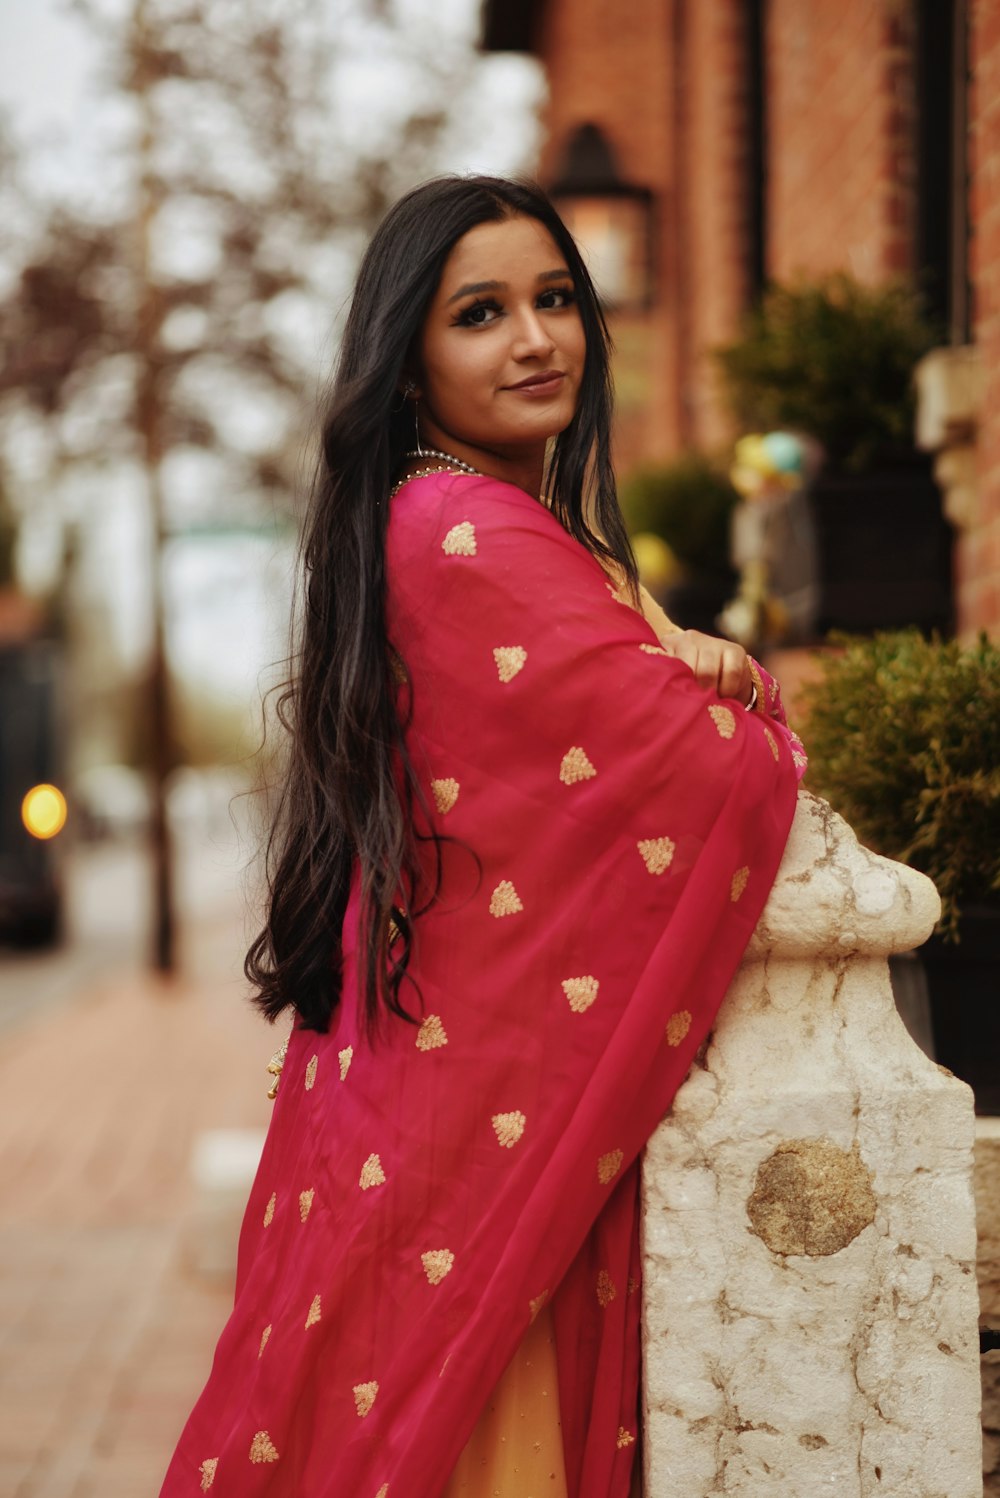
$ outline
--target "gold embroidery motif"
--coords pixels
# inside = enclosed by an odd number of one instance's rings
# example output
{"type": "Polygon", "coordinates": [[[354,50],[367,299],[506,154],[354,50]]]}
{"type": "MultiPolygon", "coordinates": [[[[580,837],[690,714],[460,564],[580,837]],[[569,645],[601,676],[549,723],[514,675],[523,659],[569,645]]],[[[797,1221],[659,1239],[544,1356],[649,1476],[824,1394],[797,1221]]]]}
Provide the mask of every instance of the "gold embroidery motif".
{"type": "Polygon", "coordinates": [[[409,678],[403,660],[391,645],[388,654],[390,673],[394,681],[398,684],[403,685],[407,683],[409,678]]]}
{"type": "Polygon", "coordinates": [[[682,1010],[671,1016],[666,1027],[666,1034],[668,1045],[675,1047],[679,1046],[689,1032],[692,1020],[690,1012],[686,1010],[682,1010]]]}
{"type": "Polygon", "coordinates": [[[269,1226],[273,1219],[276,1206],[276,1193],[273,1192],[266,1206],[262,1224],[265,1228],[269,1226]]]}
{"type": "Polygon", "coordinates": [[[255,1464],[264,1463],[271,1463],[279,1460],[279,1454],[272,1442],[267,1431],[258,1431],[253,1438],[250,1449],[249,1456],[250,1462],[255,1464]]]}
{"type": "Polygon", "coordinates": [[[617,1448],[620,1449],[626,1448],[635,1442],[635,1435],[620,1426],[618,1431],[617,1442],[617,1448]]]}
{"type": "Polygon", "coordinates": [[[441,1020],[438,1015],[428,1015],[421,1024],[417,1034],[415,1044],[418,1049],[425,1052],[447,1045],[448,1039],[441,1020]]]}
{"type": "Polygon", "coordinates": [[[442,1281],[452,1269],[454,1262],[454,1253],[447,1249],[440,1249],[426,1252],[421,1255],[421,1260],[427,1279],[431,1285],[436,1285],[442,1281]]]}
{"type": "Polygon", "coordinates": [[[369,1414],[373,1406],[380,1386],[377,1381],[372,1380],[352,1387],[358,1416],[363,1419],[369,1414]]]}
{"type": "Polygon", "coordinates": [[[616,1297],[616,1288],[608,1271],[602,1270],[598,1273],[596,1287],[596,1294],[599,1305],[605,1309],[616,1297]]]}
{"type": "Polygon", "coordinates": [[[669,652],[662,647],[643,642],[639,645],[639,649],[643,652],[648,654],[669,657],[669,652]]]}
{"type": "Polygon", "coordinates": [[[492,1122],[499,1144],[505,1148],[512,1148],[522,1137],[526,1124],[526,1117],[519,1109],[510,1112],[500,1113],[492,1117],[492,1122]]]}
{"type": "Polygon", "coordinates": [[[273,1101],[277,1095],[279,1083],[287,1052],[290,1037],[286,1037],[278,1051],[272,1056],[267,1066],[266,1070],[274,1079],[269,1088],[267,1094],[268,1099],[273,1101]]]}
{"type": "Polygon", "coordinates": [[[547,1302],[549,1297],[549,1291],[547,1289],[542,1291],[539,1295],[529,1301],[529,1308],[530,1322],[533,1323],[541,1310],[547,1302]]]}
{"type": "Polygon", "coordinates": [[[272,1328],[270,1322],[263,1330],[260,1341],[258,1353],[258,1358],[261,1357],[271,1334],[272,1328]]]}
{"type": "Polygon", "coordinates": [[[477,552],[477,545],[474,525],[468,521],[464,521],[450,528],[442,542],[442,549],[446,555],[465,556],[474,556],[477,552]]]}
{"type": "Polygon", "coordinates": [[[769,692],[770,700],[772,704],[777,700],[779,689],[777,681],[772,679],[769,692]]]}
{"type": "Polygon", "coordinates": [[[727,707],[717,704],[711,704],[708,708],[708,712],[720,736],[725,740],[731,740],[735,734],[736,722],[734,713],[727,707]]]}
{"type": "Polygon", "coordinates": [[[305,1330],[309,1329],[321,1320],[321,1297],[318,1293],[313,1299],[310,1306],[305,1323],[305,1330]]]}
{"type": "Polygon", "coordinates": [[[660,875],[670,866],[675,852],[675,844],[668,836],[654,839],[640,840],[636,845],[649,873],[655,875],[660,875]]]}
{"type": "Polygon", "coordinates": [[[386,1177],[381,1164],[380,1158],[377,1153],[373,1153],[367,1159],[362,1168],[359,1183],[361,1189],[366,1190],[385,1183],[386,1177]]]}
{"type": "Polygon", "coordinates": [[[524,907],[513,884],[508,880],[503,880],[496,887],[491,896],[489,907],[489,913],[498,919],[522,911],[524,907]]]}
{"type": "Polygon", "coordinates": [[[747,661],[748,669],[756,696],[753,710],[763,715],[767,710],[764,683],[759,669],[753,658],[748,656],[747,661]]]}
{"type": "Polygon", "coordinates": [[[619,1148],[601,1155],[597,1163],[597,1172],[600,1185],[606,1185],[619,1173],[623,1160],[623,1153],[619,1148]]]}
{"type": "Polygon", "coordinates": [[[738,902],[746,888],[749,878],[749,866],[743,866],[734,873],[731,884],[730,893],[730,898],[733,903],[738,902]]]}
{"type": "Polygon", "coordinates": [[[627,1294],[630,1296],[634,1294],[639,1288],[639,1282],[635,1277],[630,1275],[627,1282],[627,1294]]]}
{"type": "Polygon", "coordinates": [[[584,750],[580,747],[576,746],[570,748],[563,757],[560,765],[559,778],[565,784],[570,785],[596,776],[597,771],[584,750]]]}
{"type": "Polygon", "coordinates": [[[808,762],[807,757],[801,753],[793,751],[793,762],[796,767],[803,768],[807,766],[808,762]]]}
{"type": "Polygon", "coordinates": [[[773,756],[776,762],[780,760],[780,753],[778,745],[773,734],[769,728],[765,726],[763,731],[773,756]]]}
{"type": "Polygon", "coordinates": [[[522,646],[511,646],[509,647],[497,647],[493,649],[493,654],[497,668],[500,683],[508,683],[522,670],[527,658],[527,652],[522,646]]]}
{"type": "Polygon", "coordinates": [[[597,997],[599,988],[599,981],[591,975],[563,980],[561,985],[569,1003],[571,1010],[575,1013],[583,1013],[594,1003],[597,997]]]}
{"type": "Polygon", "coordinates": [[[443,815],[447,814],[456,803],[459,795],[460,785],[455,778],[443,778],[441,779],[433,779],[431,783],[432,791],[438,812],[443,815]]]}
{"type": "Polygon", "coordinates": [[[340,1075],[340,1081],[345,1080],[353,1058],[353,1046],[347,1046],[346,1048],[339,1051],[338,1056],[340,1075]]]}
{"type": "Polygon", "coordinates": [[[315,1194],[314,1187],[301,1192],[299,1196],[299,1201],[300,1219],[303,1224],[307,1221],[313,1202],[315,1194]]]}
{"type": "Polygon", "coordinates": [[[375,1498],[387,1498],[389,1491],[389,1483],[384,1483],[376,1493],[375,1498]]]}
{"type": "Polygon", "coordinates": [[[307,1091],[312,1090],[315,1084],[318,1067],[318,1055],[314,1053],[307,1065],[305,1073],[304,1086],[307,1091]]]}
{"type": "Polygon", "coordinates": [[[201,1464],[199,1469],[201,1476],[201,1491],[207,1491],[212,1487],[218,1465],[219,1458],[205,1459],[201,1464]]]}

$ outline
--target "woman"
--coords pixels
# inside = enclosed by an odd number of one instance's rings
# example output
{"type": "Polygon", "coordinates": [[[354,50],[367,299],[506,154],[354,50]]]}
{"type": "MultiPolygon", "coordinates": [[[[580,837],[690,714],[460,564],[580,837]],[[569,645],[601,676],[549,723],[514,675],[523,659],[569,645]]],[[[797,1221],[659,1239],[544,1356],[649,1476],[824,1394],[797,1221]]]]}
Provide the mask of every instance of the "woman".
{"type": "Polygon", "coordinates": [[[272,1122],[241,1236],[236,1301],[206,1389],[187,1425],[162,1491],[169,1498],[211,1489],[227,1498],[434,1498],[479,1495],[624,1498],[636,1455],[639,1352],[638,1156],[701,1046],[770,889],[794,810],[798,749],[782,723],[775,688],[735,645],[676,630],[638,586],[610,470],[608,340],[598,301],[572,238],[538,189],[484,177],[427,183],[395,205],[363,261],[328,410],[304,554],[308,576],[301,653],[289,710],[292,745],[266,924],[246,962],[266,1015],[295,1012],[272,1122]]]}

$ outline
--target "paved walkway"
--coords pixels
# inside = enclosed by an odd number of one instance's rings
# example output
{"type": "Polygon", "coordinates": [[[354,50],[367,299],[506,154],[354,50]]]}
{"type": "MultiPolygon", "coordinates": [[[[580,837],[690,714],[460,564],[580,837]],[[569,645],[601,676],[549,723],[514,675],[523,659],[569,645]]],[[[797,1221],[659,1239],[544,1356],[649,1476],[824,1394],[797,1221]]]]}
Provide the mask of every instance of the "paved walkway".
{"type": "Polygon", "coordinates": [[[249,1010],[239,969],[243,948],[241,920],[234,900],[228,915],[216,910],[194,928],[183,980],[167,985],[127,967],[3,1035],[0,1062],[0,1494],[19,1498],[154,1498],[180,1428],[208,1372],[213,1347],[231,1303],[231,1286],[207,1283],[184,1264],[193,1196],[187,1170],[193,1138],[204,1127],[265,1127],[268,1115],[266,1067],[275,1034],[249,1010]]]}

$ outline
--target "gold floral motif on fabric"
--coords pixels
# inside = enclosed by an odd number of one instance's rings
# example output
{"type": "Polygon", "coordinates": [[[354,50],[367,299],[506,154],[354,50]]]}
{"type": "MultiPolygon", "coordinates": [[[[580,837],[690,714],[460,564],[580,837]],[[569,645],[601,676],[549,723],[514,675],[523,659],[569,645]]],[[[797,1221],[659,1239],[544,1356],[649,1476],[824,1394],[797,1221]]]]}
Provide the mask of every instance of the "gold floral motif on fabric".
{"type": "Polygon", "coordinates": [[[262,1331],[258,1352],[258,1360],[262,1355],[264,1350],[270,1337],[272,1329],[272,1324],[268,1323],[262,1331]]]}
{"type": "Polygon", "coordinates": [[[418,1050],[425,1052],[448,1045],[448,1038],[441,1019],[438,1015],[428,1015],[421,1024],[417,1033],[415,1043],[418,1050]]]}
{"type": "Polygon", "coordinates": [[[421,1254],[421,1262],[428,1281],[432,1286],[440,1283],[452,1269],[454,1262],[454,1253],[447,1249],[440,1249],[425,1252],[421,1254]]]}
{"type": "Polygon", "coordinates": [[[734,904],[740,899],[747,886],[750,871],[748,866],[743,866],[734,873],[731,883],[730,892],[730,899],[734,904]]]}
{"type": "Polygon", "coordinates": [[[765,698],[765,689],[761,674],[754,659],[748,656],[747,662],[748,669],[756,696],[754,704],[754,710],[763,716],[767,711],[767,704],[765,698]]]}
{"type": "Polygon", "coordinates": [[[308,1220],[315,1194],[314,1188],[310,1188],[301,1192],[299,1196],[299,1203],[300,1219],[303,1224],[308,1220]]]}
{"type": "Polygon", "coordinates": [[[201,1491],[207,1491],[212,1487],[218,1466],[219,1458],[216,1457],[204,1460],[201,1464],[199,1469],[201,1478],[201,1491]]]}
{"type": "Polygon", "coordinates": [[[338,1055],[340,1079],[343,1082],[346,1078],[351,1065],[353,1054],[353,1047],[349,1045],[345,1048],[339,1051],[338,1055]]]}
{"type": "Polygon", "coordinates": [[[493,652],[499,679],[501,683],[509,683],[524,667],[527,657],[527,652],[521,645],[502,647],[494,647],[493,652]]]}
{"type": "Polygon", "coordinates": [[[596,1294],[599,1305],[605,1309],[616,1297],[617,1292],[613,1281],[608,1271],[603,1269],[598,1273],[596,1285],[596,1294]]]}
{"type": "Polygon", "coordinates": [[[639,840],[636,845],[648,872],[653,875],[660,875],[671,865],[675,850],[675,843],[668,837],[639,840]]]}
{"type": "Polygon", "coordinates": [[[360,1189],[365,1190],[385,1184],[386,1178],[381,1163],[378,1153],[373,1153],[367,1159],[362,1168],[359,1181],[360,1189]]]}
{"type": "Polygon", "coordinates": [[[669,657],[670,653],[662,647],[645,642],[641,642],[639,648],[642,652],[648,654],[669,657]]]}
{"type": "Polygon", "coordinates": [[[617,1448],[620,1449],[626,1448],[635,1442],[635,1435],[620,1425],[618,1432],[617,1439],[617,1448]]]}
{"type": "Polygon", "coordinates": [[[776,740],[770,728],[765,726],[763,731],[773,757],[777,763],[780,759],[780,751],[776,740]]]}
{"type": "Polygon", "coordinates": [[[388,1498],[389,1488],[389,1483],[384,1483],[379,1489],[374,1498],[388,1498]]]}
{"type": "Polygon", "coordinates": [[[455,778],[432,779],[431,785],[433,796],[438,812],[442,815],[446,815],[456,804],[460,790],[460,784],[455,778]]]}
{"type": "Polygon", "coordinates": [[[526,1124],[526,1115],[517,1109],[509,1112],[499,1113],[492,1117],[492,1124],[500,1146],[506,1148],[512,1148],[522,1138],[526,1124]]]}
{"type": "Polygon", "coordinates": [[[736,719],[732,710],[720,704],[710,704],[707,710],[720,736],[725,740],[729,740],[733,738],[736,728],[736,719]]]}
{"type": "Polygon", "coordinates": [[[304,1082],[305,1090],[308,1091],[312,1090],[315,1084],[318,1067],[318,1055],[314,1054],[310,1059],[306,1067],[304,1082]]]}
{"type": "Polygon", "coordinates": [[[529,1313],[530,1323],[534,1323],[538,1315],[542,1309],[547,1303],[549,1298],[549,1290],[545,1289],[540,1294],[529,1301],[529,1313]]]}
{"type": "Polygon", "coordinates": [[[575,1013],[583,1013],[594,1003],[598,995],[600,981],[590,974],[581,977],[562,980],[561,985],[569,1003],[571,1010],[575,1013]]]}
{"type": "Polygon", "coordinates": [[[263,1225],[266,1229],[270,1225],[273,1219],[276,1207],[276,1192],[273,1192],[267,1203],[263,1219],[263,1225]]]}
{"type": "Polygon", "coordinates": [[[671,1016],[666,1027],[666,1037],[669,1046],[676,1047],[680,1045],[689,1032],[693,1018],[688,1010],[682,1010],[671,1016]]]}
{"type": "Polygon", "coordinates": [[[320,1321],[322,1316],[321,1305],[321,1296],[316,1294],[311,1303],[306,1319],[304,1329],[307,1330],[320,1321]]]}
{"type": "Polygon", "coordinates": [[[597,1169],[598,1179],[601,1185],[608,1185],[620,1171],[624,1158],[622,1150],[615,1149],[600,1156],[597,1163],[597,1169]]]}
{"type": "Polygon", "coordinates": [[[267,1431],[258,1431],[254,1436],[250,1447],[249,1458],[250,1462],[256,1464],[275,1462],[279,1460],[279,1454],[272,1442],[267,1431]]]}
{"type": "Polygon", "coordinates": [[[373,1406],[380,1386],[377,1381],[373,1380],[353,1386],[353,1392],[357,1413],[360,1418],[365,1418],[370,1412],[373,1406]]]}
{"type": "Polygon", "coordinates": [[[584,750],[578,746],[572,746],[562,758],[559,774],[560,781],[567,785],[571,785],[596,776],[597,771],[584,750]]]}
{"type": "Polygon", "coordinates": [[[477,552],[476,534],[474,525],[468,521],[463,521],[449,529],[442,542],[442,549],[448,556],[474,556],[477,552]]]}
{"type": "Polygon", "coordinates": [[[492,892],[489,907],[489,913],[497,919],[522,911],[524,907],[512,882],[508,880],[502,880],[492,892]]]}

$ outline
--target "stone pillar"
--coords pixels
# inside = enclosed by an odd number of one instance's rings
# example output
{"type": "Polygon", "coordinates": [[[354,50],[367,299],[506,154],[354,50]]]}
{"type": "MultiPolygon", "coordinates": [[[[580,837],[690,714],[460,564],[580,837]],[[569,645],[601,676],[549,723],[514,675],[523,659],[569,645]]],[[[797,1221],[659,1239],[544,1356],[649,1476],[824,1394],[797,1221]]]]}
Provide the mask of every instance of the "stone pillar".
{"type": "Polygon", "coordinates": [[[827,804],[803,791],[779,877],[709,1043],[646,1151],[643,1174],[644,1231],[645,1498],[696,1498],[719,1494],[760,1498],[979,1498],[982,1492],[973,1163],[974,1121],[971,1089],[927,1059],[906,1033],[893,1004],[886,956],[925,941],[939,912],[938,896],[925,876],[868,852],[827,804]]]}

